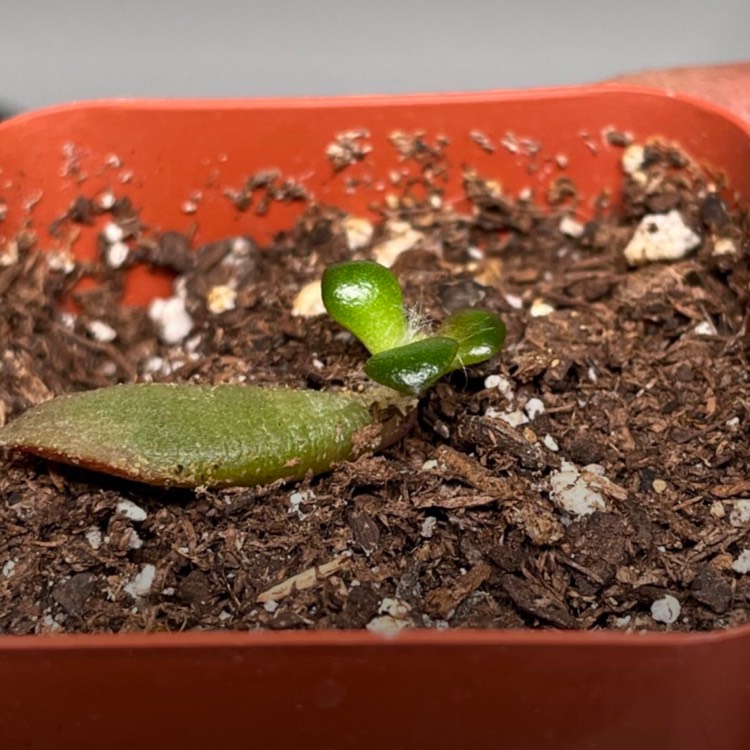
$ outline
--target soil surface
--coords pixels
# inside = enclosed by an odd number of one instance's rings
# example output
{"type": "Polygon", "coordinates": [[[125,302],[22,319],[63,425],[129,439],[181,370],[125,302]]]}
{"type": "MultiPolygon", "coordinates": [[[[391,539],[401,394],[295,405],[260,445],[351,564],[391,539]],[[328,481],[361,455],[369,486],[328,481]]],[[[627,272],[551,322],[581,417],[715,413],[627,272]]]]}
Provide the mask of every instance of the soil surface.
{"type": "MultiPolygon", "coordinates": [[[[643,149],[613,133],[623,152],[623,189],[615,206],[602,198],[597,216],[584,225],[573,219],[576,185],[559,179],[540,203],[507,195],[487,176],[465,172],[465,189],[474,211],[460,214],[441,200],[440,149],[415,141],[397,144],[406,158],[420,159],[425,180],[384,204],[373,223],[309,201],[304,192],[271,173],[254,176],[233,198],[239,210],[264,210],[272,200],[307,202],[303,219],[265,248],[242,236],[195,249],[183,234],[148,232],[125,196],[99,196],[77,200],[57,228],[106,217],[97,265],[78,265],[65,255],[35,253],[33,238],[21,236],[0,258],[0,424],[53,395],[131,381],[254,382],[328,390],[360,384],[365,352],[358,342],[318,311],[314,294],[297,296],[329,263],[357,256],[392,261],[410,303],[427,322],[469,305],[499,312],[509,329],[501,356],[444,380],[423,398],[415,428],[398,445],[303,482],[216,491],[176,491],[139,485],[21,455],[0,456],[0,633],[275,628],[519,628],[708,630],[742,624],[750,615],[750,407],[747,359],[750,234],[746,214],[728,207],[717,183],[675,149],[653,144],[643,149]],[[120,306],[124,274],[138,264],[165,267],[177,275],[175,298],[162,310],[120,306]],[[58,305],[84,273],[98,276],[98,288],[74,294],[80,307],[74,315],[58,305]],[[646,260],[653,247],[672,255],[670,262],[646,260]]],[[[331,152],[337,170],[366,157],[355,134],[331,152]]]]}

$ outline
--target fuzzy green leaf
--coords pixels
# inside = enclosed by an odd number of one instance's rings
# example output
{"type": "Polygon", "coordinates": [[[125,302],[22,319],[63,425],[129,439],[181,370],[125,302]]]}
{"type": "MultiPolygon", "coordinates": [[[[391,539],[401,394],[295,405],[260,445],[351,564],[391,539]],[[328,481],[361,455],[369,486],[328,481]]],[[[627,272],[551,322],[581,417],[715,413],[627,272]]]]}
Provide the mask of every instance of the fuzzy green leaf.
{"type": "Polygon", "coordinates": [[[395,276],[385,267],[370,261],[352,261],[329,266],[324,272],[322,279],[322,295],[324,304],[330,316],[359,339],[373,355],[403,344],[408,336],[408,324],[403,304],[401,288],[395,276]]]}
{"type": "Polygon", "coordinates": [[[364,369],[370,378],[399,392],[412,395],[417,395],[425,391],[449,370],[458,350],[458,343],[451,338],[439,337],[431,337],[379,353],[371,357],[367,362],[364,369]]]}
{"type": "Polygon", "coordinates": [[[454,360],[449,369],[453,370],[485,361],[500,351],[505,340],[506,330],[504,323],[494,314],[484,310],[466,309],[455,312],[447,317],[438,330],[438,335],[454,339],[459,344],[454,360]]]}
{"type": "Polygon", "coordinates": [[[373,421],[365,399],[359,396],[236,385],[142,384],[117,386],[59,397],[29,410],[0,430],[0,445],[150,484],[190,487],[262,484],[278,479],[302,478],[309,470],[315,474],[352,455],[354,435],[373,421]]]}

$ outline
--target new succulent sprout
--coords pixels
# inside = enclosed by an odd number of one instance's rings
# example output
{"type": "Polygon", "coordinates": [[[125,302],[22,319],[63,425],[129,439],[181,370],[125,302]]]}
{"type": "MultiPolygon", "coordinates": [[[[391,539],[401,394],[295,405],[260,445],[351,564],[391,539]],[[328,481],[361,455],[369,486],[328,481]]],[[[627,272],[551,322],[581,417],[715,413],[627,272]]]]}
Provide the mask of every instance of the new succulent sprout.
{"type": "Polygon", "coordinates": [[[450,371],[486,360],[500,350],[505,336],[505,326],[495,314],[480,310],[463,310],[450,315],[432,335],[411,325],[397,278],[387,269],[370,261],[355,261],[330,266],[321,280],[324,304],[331,317],[357,337],[371,353],[364,370],[376,384],[359,392],[320,392],[248,385],[142,384],[121,385],[58,397],[32,408],[0,430],[0,446],[155,485],[182,487],[252,485],[282,479],[296,479],[327,470],[335,463],[387,445],[403,436],[417,397],[450,371]]]}

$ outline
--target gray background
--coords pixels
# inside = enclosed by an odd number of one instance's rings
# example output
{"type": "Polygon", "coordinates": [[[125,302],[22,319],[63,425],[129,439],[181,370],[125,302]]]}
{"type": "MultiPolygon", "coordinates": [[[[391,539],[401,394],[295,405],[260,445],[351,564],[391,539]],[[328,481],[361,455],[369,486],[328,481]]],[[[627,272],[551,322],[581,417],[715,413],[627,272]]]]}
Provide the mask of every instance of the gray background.
{"type": "Polygon", "coordinates": [[[65,101],[112,96],[238,96],[437,91],[536,86],[583,82],[646,68],[750,59],[750,0],[620,0],[613,2],[586,0],[442,1],[336,0],[241,2],[237,0],[119,0],[0,0],[0,110],[17,111],[65,101]]]}

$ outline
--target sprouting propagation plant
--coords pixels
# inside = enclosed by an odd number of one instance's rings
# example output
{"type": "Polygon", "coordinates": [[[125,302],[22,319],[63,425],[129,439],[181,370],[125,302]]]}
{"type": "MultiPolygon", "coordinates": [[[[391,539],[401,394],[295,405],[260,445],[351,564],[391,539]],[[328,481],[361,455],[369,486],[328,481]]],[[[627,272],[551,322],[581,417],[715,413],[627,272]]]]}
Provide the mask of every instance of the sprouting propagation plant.
{"type": "Polygon", "coordinates": [[[61,396],[32,408],[0,430],[0,446],[155,485],[182,487],[252,485],[283,479],[294,479],[328,470],[333,464],[391,444],[406,432],[418,398],[444,374],[489,359],[502,348],[506,329],[497,315],[478,309],[461,310],[448,316],[433,334],[416,327],[404,306],[401,288],[395,276],[385,267],[369,261],[351,261],[327,267],[322,280],[323,301],[330,316],[357,337],[371,353],[363,369],[374,383],[361,391],[323,392],[259,386],[140,383],[116,386],[61,396]]]}

